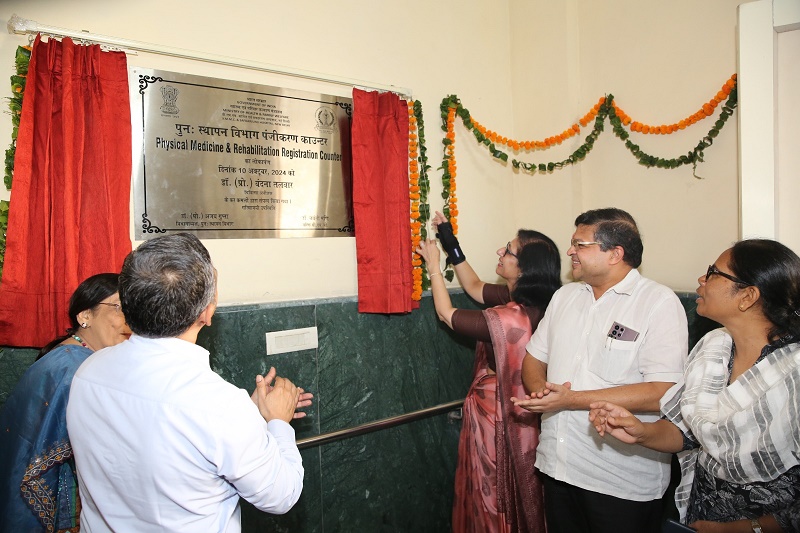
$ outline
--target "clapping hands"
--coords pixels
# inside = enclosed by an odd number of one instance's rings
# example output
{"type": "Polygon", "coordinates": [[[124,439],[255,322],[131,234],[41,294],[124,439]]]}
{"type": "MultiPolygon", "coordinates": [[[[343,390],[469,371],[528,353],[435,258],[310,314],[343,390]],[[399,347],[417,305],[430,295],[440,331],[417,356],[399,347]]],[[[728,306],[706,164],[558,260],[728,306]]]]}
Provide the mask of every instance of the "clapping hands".
{"type": "Polygon", "coordinates": [[[265,420],[281,419],[287,422],[291,420],[305,417],[307,413],[297,410],[312,405],[313,394],[305,392],[302,388],[296,387],[289,379],[277,377],[277,370],[272,366],[266,376],[256,375],[256,388],[251,396],[251,398],[258,408],[265,420]]]}

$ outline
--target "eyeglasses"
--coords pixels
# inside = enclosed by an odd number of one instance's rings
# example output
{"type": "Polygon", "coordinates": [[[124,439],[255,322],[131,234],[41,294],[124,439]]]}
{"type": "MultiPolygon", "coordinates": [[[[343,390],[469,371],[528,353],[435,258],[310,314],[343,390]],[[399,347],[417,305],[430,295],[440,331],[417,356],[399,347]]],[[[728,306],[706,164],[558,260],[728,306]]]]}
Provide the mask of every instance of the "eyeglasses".
{"type": "Polygon", "coordinates": [[[121,304],[119,303],[113,303],[101,302],[97,305],[103,305],[110,306],[115,308],[116,312],[121,312],[121,304]]]}
{"type": "Polygon", "coordinates": [[[751,284],[724,272],[720,271],[717,267],[713,265],[709,265],[705,278],[707,282],[712,275],[716,274],[736,283],[747,286],[751,286],[751,284]]]}
{"type": "Polygon", "coordinates": [[[513,257],[518,259],[518,256],[514,253],[510,251],[510,240],[507,244],[507,245],[503,254],[503,256],[510,255],[513,257]]]}
{"type": "Polygon", "coordinates": [[[602,245],[603,243],[595,241],[581,241],[577,239],[573,239],[569,242],[571,243],[571,247],[576,248],[582,249],[592,245],[602,245]]]}

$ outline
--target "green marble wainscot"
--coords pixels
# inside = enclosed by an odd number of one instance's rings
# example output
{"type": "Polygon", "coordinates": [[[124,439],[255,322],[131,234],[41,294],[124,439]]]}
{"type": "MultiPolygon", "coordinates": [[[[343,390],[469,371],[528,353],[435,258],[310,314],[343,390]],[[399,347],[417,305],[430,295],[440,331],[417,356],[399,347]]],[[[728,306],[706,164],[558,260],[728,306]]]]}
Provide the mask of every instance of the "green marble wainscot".
{"type": "MultiPolygon", "coordinates": [[[[461,399],[465,396],[472,372],[474,343],[453,334],[437,320],[429,294],[422,300],[420,309],[406,315],[358,314],[356,299],[338,299],[286,305],[276,304],[219,308],[210,328],[205,328],[197,342],[210,350],[213,369],[227,380],[251,391],[256,373],[265,373],[270,366],[316,396],[306,418],[293,422],[298,440],[461,399]],[[319,343],[318,349],[266,356],[265,332],[317,326],[319,343]]],[[[305,471],[303,495],[293,509],[283,516],[268,515],[243,502],[243,532],[271,530],[300,532],[371,531],[449,531],[460,423],[442,414],[396,427],[301,450],[305,471]]],[[[452,295],[456,307],[477,308],[460,290],[452,295]]]]}
{"type": "Polygon", "coordinates": [[[707,318],[697,315],[696,310],[697,306],[696,302],[697,294],[693,292],[676,292],[686,312],[689,332],[688,346],[690,351],[694,346],[705,334],[714,329],[721,327],[721,325],[707,318]]]}
{"type": "Polygon", "coordinates": [[[39,349],[29,348],[0,347],[0,408],[4,404],[19,380],[30,365],[34,362],[39,351],[39,349]]]}
{"type": "MultiPolygon", "coordinates": [[[[280,376],[287,377],[298,386],[315,394],[314,402],[311,407],[304,409],[308,416],[292,421],[297,440],[319,434],[319,403],[317,399],[318,380],[316,349],[266,356],[266,332],[310,327],[315,325],[316,305],[218,307],[211,326],[202,330],[197,342],[210,351],[212,368],[228,381],[251,392],[255,386],[255,375],[265,375],[273,365],[280,376]]],[[[301,451],[305,473],[303,494],[289,515],[278,517],[262,513],[242,500],[243,531],[319,531],[318,526],[322,518],[318,498],[313,496],[320,492],[319,451],[314,449],[301,451]],[[304,513],[298,513],[297,509],[303,509],[304,513]],[[279,520],[286,523],[277,524],[279,520]]]]}
{"type": "MultiPolygon", "coordinates": [[[[474,344],[458,337],[437,321],[431,298],[426,295],[419,310],[407,315],[358,314],[356,300],[334,300],[290,307],[253,307],[221,309],[207,332],[214,368],[227,379],[252,391],[252,376],[275,365],[282,374],[315,393],[315,402],[308,418],[294,422],[298,439],[350,427],[463,398],[472,372],[474,344]],[[265,357],[264,332],[313,326],[318,327],[319,349],[265,357]]],[[[245,532],[266,530],[312,532],[389,531],[449,531],[459,426],[443,414],[381,431],[302,450],[306,472],[304,492],[298,504],[284,516],[273,516],[243,505],[243,528],[245,532]]],[[[716,324],[696,315],[693,293],[677,293],[687,313],[691,346],[716,324]]],[[[462,292],[452,294],[456,307],[477,308],[462,292]]]]}
{"type": "MultiPolygon", "coordinates": [[[[323,396],[321,431],[325,433],[457,400],[463,399],[469,385],[474,357],[474,344],[458,338],[437,320],[431,297],[422,300],[420,309],[407,316],[358,315],[354,303],[343,304],[341,309],[325,306],[318,313],[320,332],[320,391],[323,396]]],[[[356,531],[448,531],[460,424],[450,422],[446,414],[373,433],[321,446],[323,523],[325,533],[356,531]]],[[[463,294],[454,295],[454,305],[461,307],[475,307],[463,294]]]]}
{"type": "MultiPolygon", "coordinates": [[[[255,375],[275,366],[279,373],[315,395],[314,404],[306,410],[309,416],[292,422],[299,440],[464,398],[472,373],[474,345],[467,340],[456,336],[437,320],[430,294],[424,295],[420,309],[407,315],[358,314],[356,299],[317,300],[297,303],[254,305],[218,308],[211,327],[202,329],[197,342],[211,351],[211,367],[229,382],[252,392],[255,375]],[[317,326],[320,346],[316,349],[267,356],[265,332],[317,326]]],[[[283,516],[268,515],[243,502],[242,520],[244,533],[267,531],[317,532],[386,531],[449,531],[460,423],[443,414],[388,429],[301,450],[305,471],[303,495],[293,509],[283,516]]],[[[0,405],[6,399],[21,375],[35,359],[36,349],[0,348],[0,405]]],[[[695,293],[678,293],[688,317],[690,347],[717,324],[696,315],[695,293]]],[[[478,308],[462,291],[451,292],[455,307],[478,308]]]]}

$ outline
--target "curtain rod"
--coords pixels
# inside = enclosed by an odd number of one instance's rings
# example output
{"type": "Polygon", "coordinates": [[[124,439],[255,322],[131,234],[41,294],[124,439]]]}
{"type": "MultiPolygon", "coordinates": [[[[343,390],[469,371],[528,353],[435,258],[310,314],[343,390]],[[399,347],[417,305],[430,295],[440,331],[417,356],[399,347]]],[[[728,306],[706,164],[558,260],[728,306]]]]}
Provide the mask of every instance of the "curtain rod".
{"type": "Polygon", "coordinates": [[[43,25],[31,20],[25,19],[13,14],[7,24],[8,33],[13,34],[34,36],[38,33],[55,37],[68,37],[86,44],[99,44],[123,51],[131,51],[144,52],[235,67],[296,77],[306,79],[356,87],[361,89],[393,92],[411,99],[411,93],[409,89],[340,77],[282,66],[263,63],[248,60],[153,44],[56,27],[43,25]]]}

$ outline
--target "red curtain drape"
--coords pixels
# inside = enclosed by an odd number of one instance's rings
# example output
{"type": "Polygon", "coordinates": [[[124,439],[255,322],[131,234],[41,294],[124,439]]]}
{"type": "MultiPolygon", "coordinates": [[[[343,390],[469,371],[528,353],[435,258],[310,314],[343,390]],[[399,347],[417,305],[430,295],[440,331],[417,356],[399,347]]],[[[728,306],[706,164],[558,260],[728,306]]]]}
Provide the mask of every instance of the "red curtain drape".
{"type": "Polygon", "coordinates": [[[353,90],[352,144],[353,164],[353,197],[358,275],[358,310],[363,313],[406,313],[419,306],[411,299],[412,290],[411,241],[408,157],[409,122],[407,103],[395,94],[353,90]]]}
{"type": "Polygon", "coordinates": [[[0,293],[0,346],[42,346],[69,327],[68,298],[82,280],[96,273],[119,271],[124,258],[131,249],[129,207],[131,168],[131,133],[126,58],[123,52],[102,52],[99,46],[78,46],[69,39],[42,41],[38,36],[33,46],[18,136],[7,235],[7,246],[0,293]]]}

